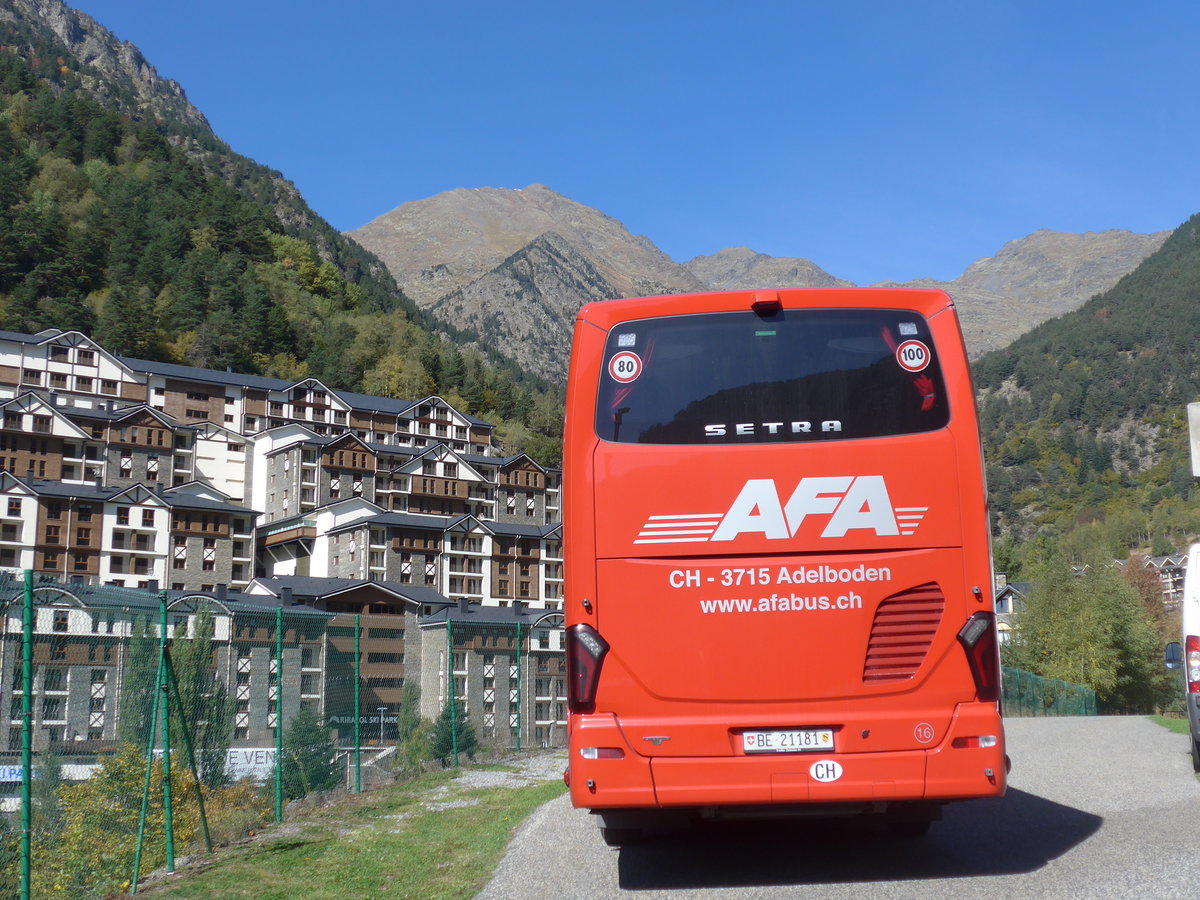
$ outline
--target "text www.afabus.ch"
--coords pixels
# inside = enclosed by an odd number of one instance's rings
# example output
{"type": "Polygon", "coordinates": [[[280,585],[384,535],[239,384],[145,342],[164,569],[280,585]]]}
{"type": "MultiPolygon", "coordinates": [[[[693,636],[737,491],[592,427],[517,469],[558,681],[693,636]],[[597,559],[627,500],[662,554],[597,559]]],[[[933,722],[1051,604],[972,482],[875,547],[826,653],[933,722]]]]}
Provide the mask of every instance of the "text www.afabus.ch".
{"type": "Polygon", "coordinates": [[[727,598],[699,600],[701,612],[707,614],[791,612],[856,610],[862,608],[862,597],[853,591],[848,594],[832,597],[824,595],[812,596],[803,596],[795,594],[773,594],[768,597],[756,598],[727,598]]]}

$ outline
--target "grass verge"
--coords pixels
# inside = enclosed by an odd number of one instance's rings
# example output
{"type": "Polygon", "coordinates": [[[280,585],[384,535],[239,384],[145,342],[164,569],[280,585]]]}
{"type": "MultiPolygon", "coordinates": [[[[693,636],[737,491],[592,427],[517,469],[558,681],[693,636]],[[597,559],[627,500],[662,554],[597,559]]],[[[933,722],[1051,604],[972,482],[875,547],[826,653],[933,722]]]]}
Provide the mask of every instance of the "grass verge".
{"type": "Polygon", "coordinates": [[[1175,733],[1182,734],[1189,734],[1189,725],[1186,718],[1174,718],[1157,715],[1152,715],[1149,719],[1175,733]]]}
{"type": "Polygon", "coordinates": [[[194,866],[166,880],[139,889],[138,895],[154,898],[255,898],[259,900],[309,900],[363,898],[469,898],[485,885],[517,826],[537,807],[566,791],[561,781],[514,787],[471,787],[473,781],[453,772],[439,772],[402,784],[346,798],[195,862],[194,866]]]}

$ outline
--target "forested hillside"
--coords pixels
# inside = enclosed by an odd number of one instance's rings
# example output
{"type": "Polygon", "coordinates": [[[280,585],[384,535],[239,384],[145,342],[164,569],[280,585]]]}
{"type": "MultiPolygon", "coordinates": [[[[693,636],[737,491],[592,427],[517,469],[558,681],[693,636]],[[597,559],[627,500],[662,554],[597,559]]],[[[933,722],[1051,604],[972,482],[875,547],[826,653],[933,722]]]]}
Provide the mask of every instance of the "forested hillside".
{"type": "Polygon", "coordinates": [[[546,464],[558,462],[559,396],[501,360],[460,346],[472,337],[457,333],[453,344],[428,329],[426,319],[397,288],[379,261],[320,220],[278,174],[232,152],[203,127],[182,119],[140,120],[116,82],[79,63],[52,35],[18,19],[0,22],[0,182],[0,328],[31,333],[50,326],[85,331],[110,350],[132,356],[288,378],[312,375],[334,387],[414,400],[436,392],[464,410],[496,422],[509,450],[526,449],[546,464]]]}
{"type": "Polygon", "coordinates": [[[1023,539],[1040,532],[1075,544],[1100,543],[1113,555],[1123,559],[1132,548],[1165,554],[1200,533],[1200,515],[1187,500],[1195,495],[1187,451],[1186,405],[1200,396],[1200,222],[1199,215],[1178,228],[1160,249],[1109,291],[1092,299],[1079,310],[1038,326],[1005,349],[984,357],[974,366],[989,464],[989,487],[1000,532],[1023,539]]]}

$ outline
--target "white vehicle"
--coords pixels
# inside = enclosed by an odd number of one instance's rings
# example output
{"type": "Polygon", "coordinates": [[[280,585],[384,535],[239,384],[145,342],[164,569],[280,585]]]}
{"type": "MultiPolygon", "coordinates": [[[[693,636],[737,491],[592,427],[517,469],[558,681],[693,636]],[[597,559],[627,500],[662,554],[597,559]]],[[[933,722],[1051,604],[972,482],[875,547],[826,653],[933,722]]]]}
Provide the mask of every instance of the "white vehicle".
{"type": "Polygon", "coordinates": [[[1182,608],[1182,645],[1173,643],[1167,647],[1167,668],[1184,668],[1187,715],[1189,723],[1190,745],[1194,769],[1200,773],[1200,542],[1191,546],[1188,553],[1188,562],[1185,575],[1182,608]]]}

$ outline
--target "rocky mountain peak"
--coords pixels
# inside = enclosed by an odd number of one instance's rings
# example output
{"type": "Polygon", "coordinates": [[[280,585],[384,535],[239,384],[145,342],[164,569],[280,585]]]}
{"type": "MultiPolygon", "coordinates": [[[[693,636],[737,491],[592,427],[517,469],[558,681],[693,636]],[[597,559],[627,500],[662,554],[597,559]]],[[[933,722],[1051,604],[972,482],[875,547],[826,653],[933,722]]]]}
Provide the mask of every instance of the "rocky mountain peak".
{"type": "Polygon", "coordinates": [[[746,288],[851,286],[851,282],[832,276],[809,260],[801,258],[778,258],[759,253],[745,247],[731,247],[707,256],[698,256],[684,264],[684,268],[711,288],[721,290],[746,288]]]}
{"type": "MultiPolygon", "coordinates": [[[[558,381],[565,377],[573,316],[583,303],[599,299],[688,291],[852,285],[801,257],[771,257],[746,247],[731,247],[677,265],[644,237],[633,235],[617,220],[537,184],[519,190],[494,188],[458,189],[400,206],[348,234],[381,258],[408,295],[446,324],[475,332],[488,344],[543,377],[558,381]]],[[[900,286],[942,287],[956,299],[969,352],[974,356],[1006,345],[1036,324],[1075,308],[1109,288],[1161,245],[1169,233],[1142,235],[1121,231],[1075,234],[1042,230],[1005,244],[995,255],[974,262],[953,282],[918,280],[900,286]]]]}
{"type": "Polygon", "coordinates": [[[36,21],[47,27],[78,61],[81,67],[80,75],[88,89],[102,102],[109,102],[141,118],[172,118],[184,124],[211,132],[211,128],[205,116],[189,102],[181,86],[175,81],[161,77],[135,45],[120,40],[110,31],[85,13],[71,8],[59,0],[9,0],[7,9],[0,7],[0,17],[10,21],[36,21]]]}
{"type": "Polygon", "coordinates": [[[617,296],[641,293],[698,290],[704,287],[644,237],[632,235],[620,222],[598,211],[571,200],[540,184],[520,189],[485,188],[453,190],[422,200],[405,203],[348,234],[383,260],[404,291],[423,307],[431,307],[441,298],[485,275],[539,236],[552,231],[575,246],[590,259],[597,272],[617,291],[617,296]]]}

